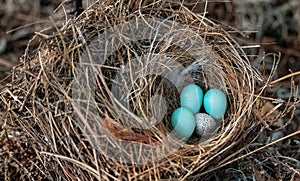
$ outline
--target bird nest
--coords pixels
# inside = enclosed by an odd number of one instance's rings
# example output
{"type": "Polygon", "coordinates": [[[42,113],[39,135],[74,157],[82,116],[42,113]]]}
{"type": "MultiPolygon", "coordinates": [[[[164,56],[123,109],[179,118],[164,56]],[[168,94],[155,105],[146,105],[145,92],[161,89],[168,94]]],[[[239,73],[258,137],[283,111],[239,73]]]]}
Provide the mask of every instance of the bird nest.
{"type": "Polygon", "coordinates": [[[32,162],[25,162],[20,172],[30,178],[34,178],[70,180],[75,179],[86,180],[99,179],[132,180],[137,179],[141,180],[178,178],[179,179],[194,179],[202,175],[208,177],[208,173],[226,164],[235,152],[245,146],[259,130],[259,120],[253,110],[257,96],[264,92],[265,80],[251,65],[244,51],[230,34],[201,14],[195,14],[184,6],[161,1],[146,3],[139,1],[104,1],[95,3],[76,18],[68,21],[52,35],[37,34],[43,41],[31,57],[28,51],[22,58],[22,63],[13,70],[11,83],[1,90],[1,119],[5,120],[7,132],[14,132],[16,138],[20,137],[30,153],[28,157],[32,162]],[[179,106],[179,95],[183,87],[192,83],[197,84],[205,91],[212,88],[222,89],[228,97],[228,108],[215,131],[208,137],[193,135],[188,139],[179,139],[173,134],[170,122],[172,111],[179,106]]]}

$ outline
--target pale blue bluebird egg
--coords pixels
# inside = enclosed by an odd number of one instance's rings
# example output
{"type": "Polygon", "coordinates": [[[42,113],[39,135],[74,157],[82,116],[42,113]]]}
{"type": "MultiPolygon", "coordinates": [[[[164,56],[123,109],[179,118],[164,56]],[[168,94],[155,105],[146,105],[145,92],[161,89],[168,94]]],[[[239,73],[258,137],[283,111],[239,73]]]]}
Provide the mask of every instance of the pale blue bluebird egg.
{"type": "Polygon", "coordinates": [[[203,92],[201,88],[198,85],[192,84],[185,86],[184,89],[182,91],[180,95],[180,103],[181,107],[183,107],[188,108],[191,112],[195,114],[195,113],[199,112],[200,109],[202,105],[203,96],[203,92]]]}
{"type": "Polygon", "coordinates": [[[206,112],[210,115],[217,120],[223,118],[221,117],[225,114],[227,107],[227,100],[226,96],[221,90],[217,89],[211,89],[205,93],[203,100],[204,107],[206,112]]]}
{"type": "Polygon", "coordinates": [[[171,123],[173,127],[176,134],[183,138],[189,138],[192,134],[195,128],[195,118],[193,113],[188,109],[184,107],[178,107],[172,114],[171,119],[171,123]]]}

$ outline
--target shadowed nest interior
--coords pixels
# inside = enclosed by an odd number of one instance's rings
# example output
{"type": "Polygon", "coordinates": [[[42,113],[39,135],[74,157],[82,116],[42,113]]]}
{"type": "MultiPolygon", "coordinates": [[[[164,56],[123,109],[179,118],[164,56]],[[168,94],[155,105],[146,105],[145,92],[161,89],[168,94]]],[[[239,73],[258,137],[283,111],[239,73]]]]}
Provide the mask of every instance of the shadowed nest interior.
{"type": "Polygon", "coordinates": [[[230,34],[201,14],[195,14],[182,4],[170,3],[166,1],[122,1],[99,1],[87,9],[75,19],[68,20],[61,28],[56,27],[53,35],[37,34],[41,41],[39,48],[32,53],[27,51],[22,58],[22,63],[13,70],[11,83],[1,90],[0,99],[1,119],[5,120],[5,130],[13,136],[12,140],[17,138],[22,140],[24,149],[28,149],[28,161],[13,172],[7,172],[11,177],[41,179],[70,180],[74,179],[89,180],[98,179],[117,180],[154,179],[158,180],[174,178],[183,179],[195,179],[200,176],[209,178],[209,173],[224,165],[245,148],[247,144],[254,140],[261,127],[262,119],[258,116],[255,101],[264,91],[269,80],[264,78],[252,67],[244,51],[230,34]],[[169,123],[172,111],[179,106],[179,94],[183,87],[190,83],[195,83],[201,86],[205,91],[211,88],[220,88],[226,93],[229,105],[226,113],[214,135],[205,140],[195,135],[184,142],[172,138],[172,129],[169,123]]]}

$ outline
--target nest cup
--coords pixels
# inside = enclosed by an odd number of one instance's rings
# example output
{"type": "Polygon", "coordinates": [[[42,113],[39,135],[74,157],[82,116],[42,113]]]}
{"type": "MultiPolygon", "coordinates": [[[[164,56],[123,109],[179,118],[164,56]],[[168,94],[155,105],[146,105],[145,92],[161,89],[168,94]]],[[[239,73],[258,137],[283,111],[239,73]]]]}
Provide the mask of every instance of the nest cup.
{"type": "MultiPolygon", "coordinates": [[[[187,140],[181,140],[172,132],[172,128],[169,123],[172,111],[178,107],[179,95],[184,86],[194,83],[207,88],[218,88],[226,90],[225,81],[221,74],[222,69],[209,46],[204,41],[202,37],[192,29],[177,22],[164,19],[144,17],[135,17],[125,22],[109,27],[89,42],[75,69],[75,79],[73,87],[72,97],[79,104],[75,104],[79,127],[84,128],[83,131],[91,143],[106,155],[125,163],[143,164],[164,158],[181,147],[187,140]],[[118,147],[117,151],[110,150],[110,148],[118,147]],[[129,145],[124,148],[124,144],[129,145]]],[[[199,144],[201,136],[194,136],[189,142],[193,144],[199,144]]]]}
{"type": "Polygon", "coordinates": [[[224,30],[200,14],[194,14],[183,6],[172,6],[166,1],[155,1],[150,3],[134,2],[116,2],[104,1],[95,3],[73,21],[69,21],[53,36],[45,38],[33,57],[29,57],[28,52],[23,56],[23,63],[14,69],[13,83],[1,91],[2,110],[8,114],[0,115],[12,126],[19,129],[30,140],[29,144],[36,150],[35,154],[41,159],[35,161],[44,166],[40,169],[32,168],[37,176],[44,178],[62,178],[71,179],[75,177],[84,180],[95,179],[141,179],[194,178],[209,173],[212,169],[225,163],[229,154],[245,144],[243,139],[258,123],[252,111],[254,99],[253,94],[258,90],[255,84],[263,78],[252,68],[244,52],[237,42],[224,30]],[[195,83],[204,89],[219,88],[225,92],[229,103],[227,112],[213,135],[205,141],[195,135],[188,140],[180,140],[173,134],[170,122],[172,111],[179,106],[179,95],[182,88],[191,83],[195,83]],[[11,95],[18,95],[16,99],[11,95]]]}

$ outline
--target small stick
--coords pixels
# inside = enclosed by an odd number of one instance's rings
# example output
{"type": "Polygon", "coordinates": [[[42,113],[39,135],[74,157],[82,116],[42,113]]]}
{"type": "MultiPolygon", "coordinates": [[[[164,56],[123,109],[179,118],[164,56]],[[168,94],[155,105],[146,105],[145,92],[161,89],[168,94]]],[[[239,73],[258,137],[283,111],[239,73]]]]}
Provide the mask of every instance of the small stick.
{"type": "Polygon", "coordinates": [[[295,72],[288,75],[282,77],[278,79],[271,82],[270,84],[274,84],[286,79],[294,76],[300,75],[300,71],[296,72],[295,72]]]}

